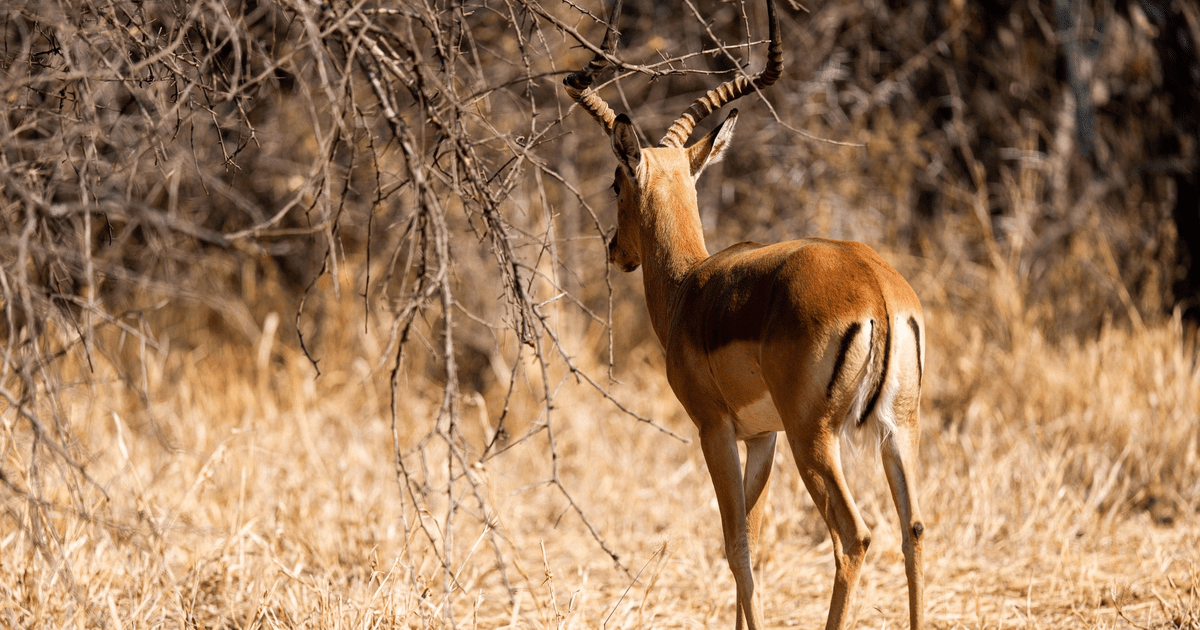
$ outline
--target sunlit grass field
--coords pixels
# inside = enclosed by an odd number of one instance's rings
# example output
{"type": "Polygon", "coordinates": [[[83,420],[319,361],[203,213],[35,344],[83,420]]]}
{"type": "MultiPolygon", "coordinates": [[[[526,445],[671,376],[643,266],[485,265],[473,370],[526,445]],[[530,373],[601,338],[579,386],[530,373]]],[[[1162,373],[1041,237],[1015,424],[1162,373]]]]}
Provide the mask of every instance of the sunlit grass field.
{"type": "MultiPolygon", "coordinates": [[[[690,423],[666,385],[660,348],[649,336],[615,358],[611,393],[630,409],[693,441],[686,444],[630,416],[555,366],[554,451],[547,444],[537,371],[526,372],[514,389],[507,447],[466,468],[495,511],[485,519],[456,517],[447,567],[442,561],[448,497],[432,492],[417,506],[398,480],[394,445],[410,454],[437,414],[441,388],[413,359],[398,384],[397,440],[393,440],[389,367],[379,360],[387,332],[344,295],[327,303],[322,326],[338,336],[320,349],[320,377],[272,311],[236,335],[197,309],[167,309],[157,349],[128,340],[117,354],[74,363],[60,399],[95,486],[54,461],[27,462],[26,435],[6,425],[10,469],[39,471],[31,480],[62,506],[51,520],[27,519],[22,505],[10,501],[0,536],[0,623],[7,627],[214,628],[702,628],[733,626],[734,587],[723,557],[716,503],[690,423]],[[145,367],[139,388],[122,381],[114,367],[134,357],[145,367]],[[565,497],[572,497],[595,530],[594,536],[565,497]],[[618,568],[598,540],[619,556],[618,568]]],[[[1200,379],[1195,338],[1177,318],[1106,324],[1090,338],[1055,341],[1022,320],[998,321],[994,313],[959,312],[938,301],[934,277],[922,261],[895,259],[927,301],[928,367],[923,407],[920,495],[926,520],[927,619],[933,628],[1196,628],[1200,622],[1200,473],[1200,379]]],[[[779,450],[758,575],[770,627],[821,627],[831,590],[833,562],[829,538],[784,448],[779,450]]],[[[854,608],[855,627],[907,627],[906,594],[896,520],[873,444],[845,445],[851,487],[874,534],[854,608]]],[[[459,422],[470,451],[478,457],[494,430],[496,392],[465,392],[459,422]]],[[[604,344],[599,327],[566,326],[581,349],[604,344]]],[[[577,361],[607,384],[606,366],[583,355],[577,361]]],[[[635,315],[641,296],[622,307],[635,315]]],[[[433,456],[422,466],[446,467],[433,456]]]]}
{"type": "MultiPolygon", "coordinates": [[[[562,77],[585,64],[603,35],[604,2],[309,2],[20,0],[3,5],[0,146],[0,629],[690,629],[735,627],[735,587],[724,557],[717,506],[692,425],[666,383],[663,353],[646,317],[640,272],[624,276],[603,260],[615,219],[610,140],[561,90],[562,77]]],[[[746,96],[729,154],[699,181],[700,214],[712,252],[739,241],[818,237],[866,241],[906,277],[924,304],[927,348],[917,485],[925,528],[926,621],[931,628],[1200,629],[1200,340],[1188,306],[1177,205],[1200,157],[1170,88],[1169,58],[1198,23],[1192,3],[1168,3],[1176,14],[1141,14],[1142,3],[836,2],[782,4],[787,72],[770,92],[746,96]]],[[[760,67],[765,6],[752,2],[628,3],[618,65],[600,78],[605,97],[651,141],[714,82],[760,67]]],[[[769,628],[823,628],[835,573],[831,541],[785,447],[778,449],[756,578],[769,628]]],[[[899,532],[876,446],[867,437],[842,445],[851,489],[873,536],[851,612],[854,628],[907,628],[908,610],[899,532]]]]}

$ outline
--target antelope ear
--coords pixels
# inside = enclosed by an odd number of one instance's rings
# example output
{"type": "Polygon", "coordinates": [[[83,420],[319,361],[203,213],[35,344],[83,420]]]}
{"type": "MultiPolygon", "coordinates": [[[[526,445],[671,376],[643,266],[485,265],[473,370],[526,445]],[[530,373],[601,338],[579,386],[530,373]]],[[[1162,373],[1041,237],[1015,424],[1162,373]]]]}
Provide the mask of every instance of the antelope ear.
{"type": "Polygon", "coordinates": [[[686,149],[688,154],[692,177],[696,179],[708,164],[720,161],[730,142],[738,113],[737,109],[733,109],[725,120],[704,137],[686,149]]]}
{"type": "Polygon", "coordinates": [[[611,136],[612,146],[614,152],[619,161],[631,172],[636,172],[641,156],[641,148],[632,124],[628,116],[622,113],[615,119],[611,136]]]}

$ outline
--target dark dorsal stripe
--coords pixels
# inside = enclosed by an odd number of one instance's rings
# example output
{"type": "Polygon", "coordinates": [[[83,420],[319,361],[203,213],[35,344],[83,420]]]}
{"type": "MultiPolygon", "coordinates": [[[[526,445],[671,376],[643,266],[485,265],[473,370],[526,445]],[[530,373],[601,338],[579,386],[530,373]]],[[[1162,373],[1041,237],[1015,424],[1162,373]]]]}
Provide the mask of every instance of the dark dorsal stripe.
{"type": "Polygon", "coordinates": [[[827,387],[827,398],[831,398],[835,387],[845,363],[846,357],[855,338],[861,329],[861,323],[856,321],[849,326],[841,341],[840,347],[834,365],[831,378],[827,387]]]}
{"type": "Polygon", "coordinates": [[[921,345],[921,335],[920,328],[914,316],[910,316],[908,320],[909,325],[913,332],[915,340],[917,353],[918,383],[918,390],[919,392],[923,379],[923,359],[921,345]]]}
{"type": "Polygon", "coordinates": [[[887,378],[891,353],[892,339],[892,327],[889,314],[885,316],[885,320],[884,324],[886,333],[884,347],[882,366],[878,381],[870,399],[863,413],[858,422],[859,427],[863,425],[872,413],[878,401],[887,378]]]}

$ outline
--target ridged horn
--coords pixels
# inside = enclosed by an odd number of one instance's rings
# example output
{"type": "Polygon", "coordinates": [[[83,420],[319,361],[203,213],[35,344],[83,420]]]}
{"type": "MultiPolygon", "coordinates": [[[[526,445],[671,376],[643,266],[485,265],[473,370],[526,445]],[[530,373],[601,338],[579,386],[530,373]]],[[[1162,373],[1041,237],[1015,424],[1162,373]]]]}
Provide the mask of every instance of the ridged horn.
{"type": "Polygon", "coordinates": [[[589,90],[598,74],[610,64],[607,57],[613,55],[617,44],[618,34],[616,27],[622,7],[622,0],[617,0],[608,20],[607,30],[602,45],[602,53],[597,55],[583,69],[567,76],[563,81],[569,96],[580,104],[583,109],[602,125],[607,134],[611,135],[616,114],[598,94],[589,90]]]}
{"type": "Polygon", "coordinates": [[[763,70],[753,77],[739,76],[710,91],[696,100],[692,104],[672,125],[659,143],[660,147],[683,147],[699,122],[725,105],[755,90],[772,86],[781,76],[783,71],[781,38],[774,0],[767,0],[770,42],[768,48],[767,61],[763,70]]]}

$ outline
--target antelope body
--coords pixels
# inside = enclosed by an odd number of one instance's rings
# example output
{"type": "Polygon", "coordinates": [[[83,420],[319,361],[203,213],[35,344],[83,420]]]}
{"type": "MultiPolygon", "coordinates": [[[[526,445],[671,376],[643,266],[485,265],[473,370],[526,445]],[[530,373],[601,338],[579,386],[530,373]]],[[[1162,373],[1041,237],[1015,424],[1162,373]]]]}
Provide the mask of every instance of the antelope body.
{"type": "Polygon", "coordinates": [[[709,256],[703,239],[695,183],[705,166],[719,160],[732,135],[737,111],[694,145],[682,146],[699,120],[735,98],[775,83],[782,71],[781,45],[773,1],[768,0],[771,37],[767,67],[752,79],[737,78],[700,97],[670,129],[658,148],[642,148],[627,116],[617,115],[588,87],[613,51],[620,1],[613,11],[602,55],[565,81],[570,94],[607,130],[618,162],[614,183],[618,198],[618,228],[609,245],[609,261],[628,272],[642,266],[645,296],[653,327],[666,353],[668,382],[694,423],[718,499],[727,559],[737,584],[737,627],[763,628],[752,570],[778,433],[784,431],[806,487],[827,523],[834,545],[836,572],[827,628],[842,628],[871,536],[852,499],[841,468],[840,433],[865,427],[879,437],[885,471],[901,523],[912,629],[923,625],[922,524],[915,492],[914,469],[919,437],[918,409],[924,362],[924,327],[920,302],[902,276],[863,243],[808,239],[769,245],[744,242],[709,256]],[[736,442],[741,440],[747,444],[744,471],[736,442]]]}

